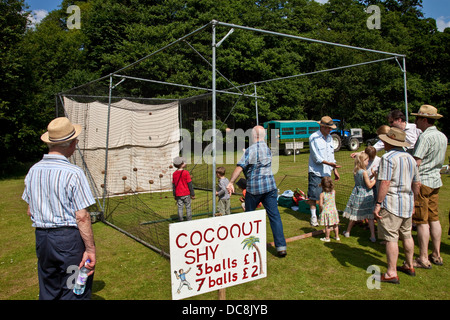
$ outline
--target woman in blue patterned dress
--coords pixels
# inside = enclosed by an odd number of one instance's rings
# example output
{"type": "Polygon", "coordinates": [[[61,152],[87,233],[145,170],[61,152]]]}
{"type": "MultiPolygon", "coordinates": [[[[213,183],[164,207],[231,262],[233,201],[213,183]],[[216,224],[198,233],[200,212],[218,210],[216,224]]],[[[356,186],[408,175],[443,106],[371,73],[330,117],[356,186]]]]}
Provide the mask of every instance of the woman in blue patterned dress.
{"type": "Polygon", "coordinates": [[[366,170],[369,160],[367,153],[361,151],[355,158],[354,177],[355,185],[353,189],[344,212],[343,217],[347,218],[350,220],[346,231],[343,233],[345,237],[350,237],[350,232],[356,221],[361,221],[368,219],[371,235],[370,239],[372,242],[376,242],[374,227],[374,215],[373,217],[374,201],[373,186],[375,185],[376,179],[370,180],[369,176],[366,170]]]}

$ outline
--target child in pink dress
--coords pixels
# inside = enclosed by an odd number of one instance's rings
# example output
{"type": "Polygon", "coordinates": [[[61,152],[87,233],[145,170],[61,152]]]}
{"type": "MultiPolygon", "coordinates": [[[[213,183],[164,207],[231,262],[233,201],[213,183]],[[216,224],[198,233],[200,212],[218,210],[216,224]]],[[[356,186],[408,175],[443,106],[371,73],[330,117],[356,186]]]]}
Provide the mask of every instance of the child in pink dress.
{"type": "Polygon", "coordinates": [[[339,241],[340,240],[338,231],[339,217],[335,202],[335,192],[333,184],[331,177],[323,177],[321,181],[321,186],[323,191],[320,195],[319,204],[320,213],[319,224],[325,226],[325,236],[326,237],[319,239],[326,242],[330,242],[330,237],[331,229],[334,229],[335,236],[335,240],[339,241]]]}

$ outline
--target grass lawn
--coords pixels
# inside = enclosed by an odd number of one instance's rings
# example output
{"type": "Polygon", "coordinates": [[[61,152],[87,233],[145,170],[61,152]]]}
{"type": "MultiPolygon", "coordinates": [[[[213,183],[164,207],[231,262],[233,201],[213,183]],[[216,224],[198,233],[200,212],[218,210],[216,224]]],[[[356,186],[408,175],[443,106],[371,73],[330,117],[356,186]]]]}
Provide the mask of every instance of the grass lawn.
{"type": "MultiPolygon", "coordinates": [[[[450,299],[450,238],[447,234],[449,228],[450,190],[450,175],[442,175],[444,185],[440,191],[439,213],[443,230],[441,252],[444,262],[444,266],[435,266],[430,270],[418,269],[416,278],[399,273],[401,285],[381,284],[381,289],[368,289],[367,280],[371,274],[366,272],[368,266],[377,265],[383,273],[386,269],[385,247],[379,243],[370,243],[369,231],[359,226],[354,227],[350,238],[341,237],[341,242],[322,243],[317,236],[288,243],[288,254],[286,258],[279,259],[272,248],[268,248],[267,265],[267,278],[232,287],[226,288],[226,298],[230,300],[326,300],[390,300],[407,299],[428,300],[433,299],[446,300],[450,299]]],[[[167,259],[103,223],[97,222],[93,226],[97,248],[98,263],[96,268],[93,299],[118,300],[171,300],[170,264],[167,259]]],[[[38,286],[35,249],[34,230],[26,213],[26,204],[21,198],[24,177],[0,180],[0,300],[36,300],[38,296],[38,286]]],[[[293,156],[279,156],[280,166],[276,176],[281,191],[297,186],[306,191],[303,180],[307,172],[307,152],[296,156],[296,162],[293,156]],[[292,186],[283,179],[286,175],[294,177],[292,186]]],[[[312,228],[309,223],[309,215],[280,207],[280,211],[287,238],[323,228],[312,228]]],[[[353,165],[349,158],[350,152],[344,150],[337,153],[338,161],[346,165],[341,171],[343,177],[336,190],[354,187],[351,172],[353,165]]],[[[217,300],[217,291],[191,298],[193,300],[217,300]]],[[[404,260],[403,249],[400,242],[399,265],[404,260]]],[[[344,229],[349,221],[341,217],[340,229],[344,229]]],[[[267,241],[274,241],[268,224],[267,241]]],[[[232,165],[227,165],[227,176],[231,175],[232,165]]],[[[415,253],[419,252],[416,244],[415,253]]],[[[450,153],[448,147],[447,158],[450,153]]]]}

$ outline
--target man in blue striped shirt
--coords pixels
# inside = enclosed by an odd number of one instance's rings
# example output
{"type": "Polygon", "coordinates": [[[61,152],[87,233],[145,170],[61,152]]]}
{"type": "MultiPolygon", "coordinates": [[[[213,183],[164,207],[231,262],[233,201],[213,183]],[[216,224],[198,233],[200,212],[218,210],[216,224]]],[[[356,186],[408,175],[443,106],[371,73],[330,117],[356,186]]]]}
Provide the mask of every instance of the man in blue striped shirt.
{"type": "Polygon", "coordinates": [[[79,167],[70,163],[68,159],[74,152],[78,142],[77,138],[81,131],[81,126],[73,124],[65,117],[53,119],[48,126],[48,131],[40,137],[48,145],[49,151],[43,158],[30,169],[25,179],[25,189],[21,198],[28,203],[28,213],[35,227],[36,245],[36,252],[38,260],[39,299],[43,300],[54,299],[89,299],[91,294],[94,268],[96,263],[96,253],[90,215],[87,210],[95,201],[84,173],[79,167]],[[85,292],[81,295],[76,295],[72,292],[73,286],[73,271],[72,266],[82,267],[89,260],[86,266],[90,270],[85,292]]]}
{"type": "Polygon", "coordinates": [[[283,226],[278,208],[277,197],[277,189],[272,170],[272,157],[271,152],[264,140],[265,136],[265,129],[260,126],[255,126],[252,131],[253,144],[245,150],[244,154],[238,163],[230,179],[227,189],[231,195],[234,191],[234,183],[243,171],[247,181],[247,186],[245,200],[245,207],[246,211],[252,211],[256,209],[258,204],[261,202],[266,210],[272,231],[277,252],[280,257],[286,256],[286,241],[284,235],[283,226]]]}
{"type": "Polygon", "coordinates": [[[404,131],[396,127],[392,127],[387,134],[382,134],[378,136],[384,143],[386,153],[382,156],[379,167],[378,179],[380,183],[376,204],[374,210],[374,215],[378,222],[378,237],[386,241],[387,271],[378,279],[382,282],[399,283],[399,279],[397,273],[397,269],[412,276],[416,275],[413,265],[414,242],[411,234],[412,222],[412,216],[414,208],[414,198],[418,195],[420,184],[418,170],[414,158],[401,147],[409,147],[409,143],[405,142],[406,136],[404,131]],[[402,238],[405,254],[405,263],[401,266],[397,268],[398,252],[398,240],[402,238]]]}

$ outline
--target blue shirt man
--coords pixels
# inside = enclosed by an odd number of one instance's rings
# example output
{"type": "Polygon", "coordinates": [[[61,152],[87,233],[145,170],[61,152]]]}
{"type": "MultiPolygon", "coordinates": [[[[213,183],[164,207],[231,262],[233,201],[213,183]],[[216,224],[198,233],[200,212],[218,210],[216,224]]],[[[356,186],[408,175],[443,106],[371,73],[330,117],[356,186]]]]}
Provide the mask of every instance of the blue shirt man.
{"type": "Polygon", "coordinates": [[[331,172],[333,171],[335,176],[335,180],[339,180],[340,176],[337,170],[340,166],[336,165],[336,161],[334,157],[334,150],[330,133],[336,126],[333,121],[329,116],[323,116],[319,122],[320,126],[320,130],[312,134],[309,138],[310,155],[309,159],[308,180],[308,203],[310,207],[311,215],[311,220],[310,222],[312,226],[318,226],[316,211],[316,205],[320,198],[320,193],[323,191],[320,185],[322,177],[331,176],[331,172]]]}
{"type": "Polygon", "coordinates": [[[274,238],[274,242],[279,256],[282,257],[286,256],[286,243],[284,235],[283,226],[278,208],[277,197],[277,189],[271,166],[272,162],[272,157],[271,152],[264,140],[265,136],[265,129],[261,126],[255,126],[252,131],[253,144],[247,149],[238,163],[236,168],[232,174],[227,189],[231,195],[234,191],[234,183],[243,171],[247,181],[247,186],[245,200],[245,211],[252,211],[256,209],[257,205],[261,202],[266,210],[274,238]]]}

